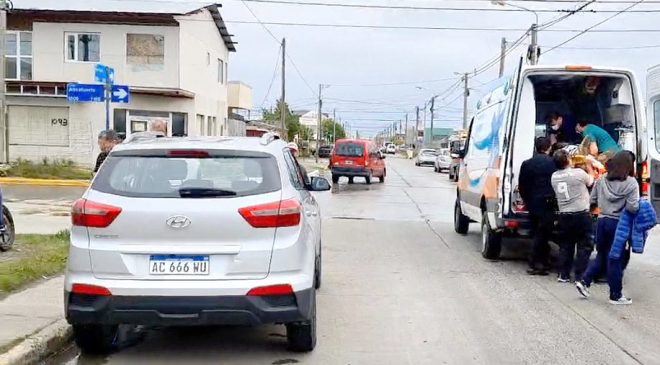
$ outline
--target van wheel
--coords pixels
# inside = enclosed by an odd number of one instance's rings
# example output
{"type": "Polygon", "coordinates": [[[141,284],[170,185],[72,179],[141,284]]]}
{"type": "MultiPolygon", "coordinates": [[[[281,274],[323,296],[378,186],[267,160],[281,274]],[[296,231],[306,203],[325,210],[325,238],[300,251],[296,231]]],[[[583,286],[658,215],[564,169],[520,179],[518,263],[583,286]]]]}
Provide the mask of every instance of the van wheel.
{"type": "Polygon", "coordinates": [[[456,233],[464,235],[468,233],[469,225],[470,221],[468,217],[462,214],[460,202],[458,196],[455,203],[454,222],[454,228],[456,233]]]}
{"type": "Polygon", "coordinates": [[[312,291],[312,311],[311,318],[306,321],[286,324],[287,332],[288,350],[296,352],[310,352],[315,348],[317,339],[316,334],[316,295],[315,291],[312,291]]]}
{"type": "Polygon", "coordinates": [[[496,232],[491,229],[488,217],[487,212],[484,211],[482,217],[481,229],[482,255],[485,259],[496,260],[499,258],[501,251],[501,247],[502,237],[501,233],[496,232]]]}
{"type": "Polygon", "coordinates": [[[332,177],[332,182],[335,184],[337,184],[339,181],[340,176],[336,175],[333,174],[332,177]]]}
{"type": "Polygon", "coordinates": [[[77,345],[83,353],[92,354],[106,354],[112,351],[116,348],[117,341],[118,327],[116,326],[100,325],[73,325],[73,335],[77,345]]]}

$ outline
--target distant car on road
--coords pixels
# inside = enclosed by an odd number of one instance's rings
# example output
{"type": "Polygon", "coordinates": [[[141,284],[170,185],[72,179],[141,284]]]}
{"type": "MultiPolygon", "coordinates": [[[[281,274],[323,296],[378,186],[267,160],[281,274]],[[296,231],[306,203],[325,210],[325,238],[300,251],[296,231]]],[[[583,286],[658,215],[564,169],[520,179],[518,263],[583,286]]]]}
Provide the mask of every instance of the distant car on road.
{"type": "Polygon", "coordinates": [[[437,154],[435,161],[434,168],[435,172],[439,173],[443,171],[448,171],[450,167],[452,160],[449,149],[440,149],[437,154]]]}
{"type": "Polygon", "coordinates": [[[161,138],[117,145],[111,152],[89,188],[73,207],[68,267],[65,278],[65,313],[79,348],[86,353],[106,353],[117,348],[118,325],[187,326],[285,324],[289,349],[295,351],[312,351],[316,343],[316,291],[321,285],[321,225],[319,207],[309,191],[331,190],[327,180],[315,176],[307,183],[299,166],[286,144],[271,134],[260,138],[161,138]]]}
{"type": "Polygon", "coordinates": [[[435,160],[437,155],[437,153],[435,149],[421,149],[418,155],[417,156],[415,163],[416,166],[421,166],[425,165],[432,166],[435,164],[435,160]]]}
{"type": "Polygon", "coordinates": [[[386,153],[391,154],[395,154],[397,150],[396,145],[392,144],[388,144],[386,148],[386,153]]]}
{"type": "Polygon", "coordinates": [[[331,157],[334,146],[332,145],[324,145],[319,148],[319,158],[327,158],[331,157]]]}
{"type": "Polygon", "coordinates": [[[336,184],[342,176],[349,177],[349,183],[353,183],[355,177],[364,177],[367,184],[371,184],[373,178],[378,177],[381,183],[384,182],[387,173],[384,157],[373,142],[362,140],[346,140],[337,140],[330,162],[330,167],[332,175],[332,182],[336,184]]]}

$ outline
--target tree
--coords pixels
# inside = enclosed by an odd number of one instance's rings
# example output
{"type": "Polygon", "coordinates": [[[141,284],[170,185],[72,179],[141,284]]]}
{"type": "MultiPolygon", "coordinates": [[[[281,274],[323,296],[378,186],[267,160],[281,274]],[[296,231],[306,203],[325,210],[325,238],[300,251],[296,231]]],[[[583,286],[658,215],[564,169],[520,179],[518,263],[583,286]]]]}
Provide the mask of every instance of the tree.
{"type": "Polygon", "coordinates": [[[346,133],[342,125],[332,119],[326,119],[322,122],[323,138],[328,141],[333,141],[336,139],[341,139],[346,138],[346,133]],[[333,132],[336,131],[336,138],[333,138],[333,132]]]}
{"type": "MultiPolygon", "coordinates": [[[[299,121],[299,117],[292,114],[287,103],[284,103],[284,106],[286,115],[285,122],[287,130],[287,138],[291,142],[297,134],[302,140],[301,132],[304,132],[303,128],[308,129],[301,125],[299,121]]],[[[263,109],[262,112],[264,121],[275,126],[279,129],[281,126],[281,101],[278,101],[278,104],[274,110],[270,109],[263,109]]]]}

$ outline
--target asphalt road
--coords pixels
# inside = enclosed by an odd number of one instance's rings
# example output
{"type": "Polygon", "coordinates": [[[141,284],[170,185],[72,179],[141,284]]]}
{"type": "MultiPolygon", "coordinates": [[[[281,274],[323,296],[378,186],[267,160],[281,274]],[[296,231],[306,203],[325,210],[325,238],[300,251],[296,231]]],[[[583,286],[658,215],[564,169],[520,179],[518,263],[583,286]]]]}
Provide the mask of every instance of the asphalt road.
{"type": "Polygon", "coordinates": [[[451,224],[455,190],[445,174],[435,174],[432,169],[415,167],[411,160],[387,158],[389,177],[385,184],[364,185],[360,180],[350,187],[344,179],[330,192],[318,195],[324,218],[324,285],[318,296],[318,346],[312,354],[296,354],[285,351],[285,329],[278,326],[258,328],[202,328],[147,330],[115,354],[101,358],[79,356],[73,347],[48,363],[57,364],[389,364],[660,364],[660,274],[658,248],[652,248],[659,240],[655,235],[649,245],[652,252],[645,258],[634,257],[626,275],[624,291],[635,300],[630,307],[616,307],[607,303],[606,285],[595,286],[591,300],[581,300],[572,284],[558,284],[555,277],[530,277],[525,274],[526,241],[507,242],[503,261],[491,262],[480,258],[478,228],[474,224],[467,236],[455,235],[451,224]]]}

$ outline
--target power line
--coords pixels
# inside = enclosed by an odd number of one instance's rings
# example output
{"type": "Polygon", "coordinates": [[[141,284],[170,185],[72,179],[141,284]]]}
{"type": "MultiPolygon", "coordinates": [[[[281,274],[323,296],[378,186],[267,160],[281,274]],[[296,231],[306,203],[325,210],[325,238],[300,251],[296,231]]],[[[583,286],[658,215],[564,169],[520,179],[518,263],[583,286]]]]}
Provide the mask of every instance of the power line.
{"type": "Polygon", "coordinates": [[[270,95],[271,90],[278,73],[280,61],[279,54],[281,50],[281,45],[277,53],[276,61],[272,79],[271,80],[266,93],[262,102],[261,105],[260,109],[263,109],[265,104],[267,100],[270,95]]]}
{"type": "Polygon", "coordinates": [[[624,13],[645,1],[643,0],[639,0],[633,4],[621,10],[613,15],[608,17],[601,21],[593,25],[572,37],[564,41],[544,52],[541,54],[546,54],[570,42],[584,34],[590,31],[594,28],[599,26],[619,15],[624,13]]]}
{"type": "Polygon", "coordinates": [[[557,47],[558,49],[577,50],[630,50],[647,49],[660,48],[660,44],[658,45],[645,45],[639,46],[617,47],[557,47]]]}
{"type": "MultiPolygon", "coordinates": [[[[376,9],[426,11],[449,11],[472,12],[527,12],[528,10],[513,8],[476,8],[454,7],[436,7],[424,6],[402,5],[353,4],[333,2],[307,2],[292,0],[241,0],[246,2],[277,5],[297,5],[319,7],[333,7],[359,9],[376,9]]],[[[570,13],[575,10],[563,9],[532,9],[537,13],[570,13]]],[[[646,9],[644,10],[637,10],[632,12],[639,13],[653,13],[660,12],[660,9],[646,9]]],[[[598,10],[594,9],[587,12],[592,13],[612,13],[617,10],[598,10]]]]}
{"type": "Polygon", "coordinates": [[[453,77],[449,78],[439,79],[433,80],[411,81],[400,82],[382,83],[376,83],[354,84],[328,84],[329,86],[338,87],[367,87],[388,86],[411,85],[442,82],[445,81],[453,80],[456,78],[453,77]]]}

